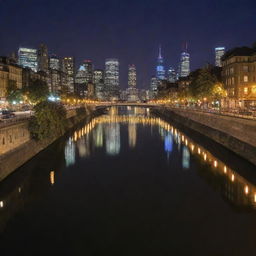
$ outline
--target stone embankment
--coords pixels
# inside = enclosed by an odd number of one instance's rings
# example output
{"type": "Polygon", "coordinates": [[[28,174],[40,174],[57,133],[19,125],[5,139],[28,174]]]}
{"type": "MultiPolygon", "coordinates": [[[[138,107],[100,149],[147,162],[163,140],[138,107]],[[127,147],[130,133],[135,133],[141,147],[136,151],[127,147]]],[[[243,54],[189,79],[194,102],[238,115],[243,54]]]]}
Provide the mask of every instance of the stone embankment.
{"type": "MultiPolygon", "coordinates": [[[[59,138],[55,138],[50,140],[46,140],[38,142],[30,138],[30,133],[28,129],[28,121],[23,121],[11,124],[0,129],[0,181],[2,180],[37,154],[46,148],[56,140],[59,138]]],[[[72,128],[80,122],[84,120],[89,119],[100,111],[102,112],[104,110],[98,110],[87,108],[85,114],[78,116],[75,110],[69,110],[67,113],[68,125],[68,129],[72,128]]]]}
{"type": "Polygon", "coordinates": [[[168,120],[179,124],[193,130],[198,132],[206,136],[229,149],[245,159],[256,165],[256,121],[233,117],[201,112],[185,109],[159,108],[151,110],[156,114],[168,120]]]}

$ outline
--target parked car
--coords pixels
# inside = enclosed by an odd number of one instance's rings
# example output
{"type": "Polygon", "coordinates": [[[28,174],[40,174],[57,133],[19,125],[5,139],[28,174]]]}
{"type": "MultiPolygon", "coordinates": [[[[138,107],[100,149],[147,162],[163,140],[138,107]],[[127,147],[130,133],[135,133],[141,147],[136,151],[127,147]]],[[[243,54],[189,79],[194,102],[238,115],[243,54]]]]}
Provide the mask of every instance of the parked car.
{"type": "Polygon", "coordinates": [[[15,117],[15,113],[13,111],[7,110],[2,110],[2,119],[7,119],[15,117]]]}

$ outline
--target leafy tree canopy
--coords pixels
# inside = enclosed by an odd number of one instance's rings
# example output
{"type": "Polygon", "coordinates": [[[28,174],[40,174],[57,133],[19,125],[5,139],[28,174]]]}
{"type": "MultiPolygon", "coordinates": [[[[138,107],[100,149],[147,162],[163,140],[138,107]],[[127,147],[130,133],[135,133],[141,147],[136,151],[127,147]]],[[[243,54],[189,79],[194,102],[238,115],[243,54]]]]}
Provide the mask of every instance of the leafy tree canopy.
{"type": "Polygon", "coordinates": [[[18,102],[22,101],[23,98],[21,90],[17,88],[16,81],[10,80],[8,82],[7,89],[7,93],[6,97],[8,102],[13,103],[14,101],[18,102]]]}
{"type": "Polygon", "coordinates": [[[49,90],[46,82],[40,80],[36,80],[32,82],[30,86],[28,86],[25,90],[26,95],[27,93],[28,98],[31,102],[36,103],[46,100],[49,94],[49,90]]]}
{"type": "Polygon", "coordinates": [[[30,131],[33,138],[38,140],[49,139],[55,138],[64,134],[66,127],[67,122],[66,117],[66,111],[62,104],[53,102],[44,101],[39,103],[34,107],[35,114],[33,118],[31,120],[29,126],[30,131]]]}

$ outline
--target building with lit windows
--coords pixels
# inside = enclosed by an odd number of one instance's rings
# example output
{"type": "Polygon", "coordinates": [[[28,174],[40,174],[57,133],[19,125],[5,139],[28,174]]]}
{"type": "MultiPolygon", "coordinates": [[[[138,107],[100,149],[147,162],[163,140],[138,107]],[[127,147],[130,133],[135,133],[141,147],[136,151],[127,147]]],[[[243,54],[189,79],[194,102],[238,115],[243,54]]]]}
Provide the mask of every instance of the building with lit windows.
{"type": "Polygon", "coordinates": [[[10,58],[6,57],[0,57],[0,100],[5,102],[8,84],[9,85],[11,84],[17,86],[17,88],[21,89],[22,87],[22,68],[16,64],[12,62],[10,58]]]}
{"type": "Polygon", "coordinates": [[[131,102],[135,102],[139,100],[138,89],[136,87],[137,76],[136,73],[136,66],[134,65],[129,65],[128,68],[128,83],[127,96],[127,100],[131,102]]]}
{"type": "Polygon", "coordinates": [[[42,44],[40,44],[38,51],[38,71],[40,71],[47,72],[49,68],[49,64],[48,49],[46,45],[42,44]]]}
{"type": "Polygon", "coordinates": [[[100,100],[104,100],[105,96],[104,87],[104,71],[99,69],[95,70],[94,69],[93,76],[93,83],[95,86],[95,90],[96,98],[100,100]]]}
{"type": "Polygon", "coordinates": [[[92,83],[93,81],[93,64],[91,60],[85,60],[83,64],[84,68],[85,68],[86,76],[86,83],[92,83]]]}
{"type": "Polygon", "coordinates": [[[69,92],[74,92],[74,67],[75,69],[74,57],[65,57],[62,62],[62,71],[67,74],[68,78],[68,84],[69,92]]]}
{"type": "Polygon", "coordinates": [[[227,107],[232,108],[237,108],[246,107],[248,108],[256,106],[256,50],[248,47],[239,47],[227,52],[222,58],[222,79],[227,90],[227,97],[226,102],[222,103],[227,107]]]}
{"type": "Polygon", "coordinates": [[[131,88],[136,88],[136,66],[134,65],[129,65],[128,70],[128,87],[131,88]]]}
{"type": "Polygon", "coordinates": [[[87,93],[87,74],[86,69],[84,65],[80,65],[80,66],[77,72],[76,71],[75,80],[75,93],[80,96],[83,97],[85,97],[87,93]]]}
{"type": "Polygon", "coordinates": [[[179,77],[187,77],[190,73],[190,54],[186,51],[185,51],[181,53],[181,57],[179,67],[179,77]]]}
{"type": "Polygon", "coordinates": [[[175,83],[176,81],[177,76],[176,72],[174,68],[170,67],[168,71],[168,73],[167,80],[172,83],[175,83]]]}
{"type": "Polygon", "coordinates": [[[39,71],[38,70],[38,62],[37,49],[28,48],[20,47],[18,51],[18,64],[23,67],[27,67],[31,69],[35,72],[39,71]]]}
{"type": "Polygon", "coordinates": [[[50,56],[49,61],[49,67],[50,69],[59,70],[61,69],[60,60],[57,56],[57,55],[54,54],[50,56]]]}
{"type": "Polygon", "coordinates": [[[157,93],[158,85],[158,81],[156,77],[154,76],[152,76],[150,82],[150,98],[152,99],[156,97],[157,93]]]}
{"type": "Polygon", "coordinates": [[[118,100],[119,96],[119,89],[120,91],[119,82],[119,63],[118,59],[106,59],[105,64],[105,85],[107,96],[109,100],[118,100]]]}
{"type": "Polygon", "coordinates": [[[164,60],[162,56],[161,47],[160,45],[159,50],[159,54],[157,60],[156,75],[157,80],[164,80],[166,79],[165,75],[164,60]]]}
{"type": "Polygon", "coordinates": [[[225,53],[225,47],[219,47],[215,48],[215,66],[222,67],[222,64],[221,59],[225,53]]]}

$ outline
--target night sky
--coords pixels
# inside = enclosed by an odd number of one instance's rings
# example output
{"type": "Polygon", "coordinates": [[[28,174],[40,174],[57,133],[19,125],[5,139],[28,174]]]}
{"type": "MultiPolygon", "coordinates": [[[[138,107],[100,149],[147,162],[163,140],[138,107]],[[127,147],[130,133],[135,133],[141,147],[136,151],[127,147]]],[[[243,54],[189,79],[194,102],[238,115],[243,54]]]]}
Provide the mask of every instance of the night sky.
{"type": "Polygon", "coordinates": [[[75,56],[77,66],[85,59],[92,59],[96,68],[104,68],[105,58],[115,57],[120,60],[121,82],[121,88],[127,87],[127,64],[135,64],[137,68],[139,89],[149,87],[150,76],[155,74],[155,68],[158,46],[162,45],[166,69],[170,66],[177,67],[182,46],[187,40],[189,47],[189,51],[191,55],[191,68],[195,69],[209,62],[214,63],[214,46],[224,46],[231,48],[236,46],[251,45],[256,39],[256,0],[250,0],[143,0],[54,0],[0,0],[0,55],[6,55],[17,50],[19,46],[36,47],[42,42],[47,45],[50,53],[55,53],[60,56],[75,56]]]}

